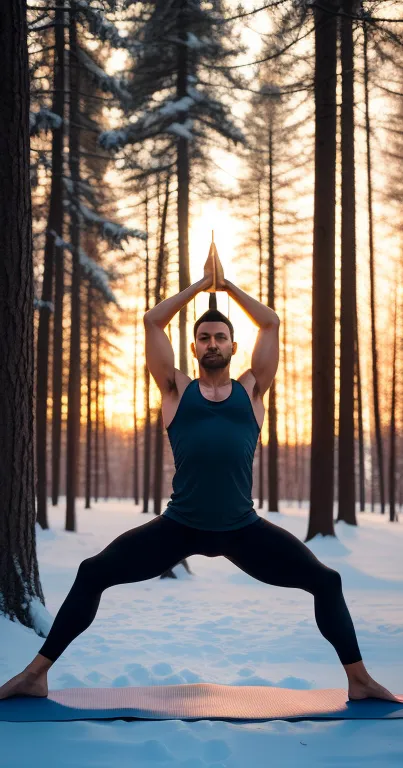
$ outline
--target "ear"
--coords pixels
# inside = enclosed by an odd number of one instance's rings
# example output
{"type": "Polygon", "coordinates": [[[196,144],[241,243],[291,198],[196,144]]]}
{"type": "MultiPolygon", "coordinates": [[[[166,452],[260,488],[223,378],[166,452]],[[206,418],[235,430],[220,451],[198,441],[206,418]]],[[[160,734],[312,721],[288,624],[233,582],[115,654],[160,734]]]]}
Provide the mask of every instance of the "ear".
{"type": "Polygon", "coordinates": [[[233,347],[233,351],[232,354],[236,354],[238,345],[237,346],[237,342],[232,342],[233,347]]]}

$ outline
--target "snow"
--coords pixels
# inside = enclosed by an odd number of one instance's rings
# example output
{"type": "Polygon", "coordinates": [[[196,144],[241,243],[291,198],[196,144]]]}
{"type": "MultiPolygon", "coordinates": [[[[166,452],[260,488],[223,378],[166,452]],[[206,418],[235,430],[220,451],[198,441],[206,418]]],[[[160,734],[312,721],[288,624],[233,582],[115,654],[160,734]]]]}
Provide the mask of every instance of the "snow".
{"type": "Polygon", "coordinates": [[[193,127],[193,120],[188,119],[183,124],[176,122],[172,123],[167,129],[167,132],[172,133],[189,140],[192,140],[194,137],[189,128],[193,127]]]}
{"type": "MultiPolygon", "coordinates": [[[[93,286],[102,293],[106,302],[112,302],[119,306],[119,305],[115,296],[109,285],[108,274],[101,266],[85,253],[85,251],[79,246],[79,262],[82,267],[85,274],[93,286]]],[[[73,245],[62,238],[53,230],[49,230],[55,237],[55,245],[73,252],[73,245]]]]}
{"type": "MultiPolygon", "coordinates": [[[[72,643],[49,671],[49,688],[131,686],[209,682],[230,685],[271,685],[293,688],[346,687],[346,675],[332,646],[319,634],[314,617],[313,596],[300,590],[274,587],[256,581],[222,557],[210,558],[196,555],[187,559],[193,576],[177,565],[175,580],[157,578],[133,584],[122,584],[104,591],[97,614],[91,626],[72,643]]],[[[154,764],[176,768],[273,768],[317,768],[325,766],[352,768],[389,768],[403,765],[403,721],[282,721],[240,724],[217,721],[97,721],[34,723],[0,723],[1,765],[6,768],[84,766],[148,768],[154,764]]],[[[366,667],[373,677],[394,692],[403,694],[403,560],[403,526],[389,523],[387,515],[357,512],[359,527],[336,524],[337,539],[318,536],[307,545],[327,565],[339,571],[366,667]]],[[[83,500],[77,502],[77,533],[64,531],[65,499],[55,509],[49,505],[49,529],[44,531],[36,524],[37,547],[41,581],[46,600],[46,609],[37,600],[30,606],[39,628],[49,627],[74,580],[80,561],[97,553],[121,533],[155,518],[152,512],[145,514],[129,500],[100,501],[85,511],[83,500]]],[[[23,669],[34,657],[44,641],[33,631],[0,615],[0,685],[23,669]]],[[[284,503],[279,514],[258,510],[259,515],[290,531],[303,541],[307,530],[307,509],[284,503]]]]}
{"type": "Polygon", "coordinates": [[[33,303],[34,307],[34,309],[48,309],[50,313],[54,313],[54,306],[52,302],[50,301],[44,301],[40,298],[34,297],[33,303]]]}
{"type": "Polygon", "coordinates": [[[43,106],[41,106],[38,112],[34,112],[30,111],[29,116],[29,120],[30,136],[38,135],[42,131],[46,132],[49,130],[60,128],[62,121],[62,117],[43,106]]]}

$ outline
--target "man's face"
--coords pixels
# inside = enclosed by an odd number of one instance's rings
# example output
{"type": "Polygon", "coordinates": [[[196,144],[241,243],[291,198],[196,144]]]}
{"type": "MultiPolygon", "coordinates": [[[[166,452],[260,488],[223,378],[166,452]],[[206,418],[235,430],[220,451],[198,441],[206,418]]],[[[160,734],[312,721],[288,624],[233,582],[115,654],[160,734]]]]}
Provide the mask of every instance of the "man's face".
{"type": "Polygon", "coordinates": [[[195,355],[200,365],[207,370],[214,370],[226,367],[230,363],[232,355],[236,352],[236,342],[232,343],[229,328],[224,322],[214,321],[216,322],[204,322],[200,324],[197,330],[195,343],[191,345],[192,351],[195,355]]]}

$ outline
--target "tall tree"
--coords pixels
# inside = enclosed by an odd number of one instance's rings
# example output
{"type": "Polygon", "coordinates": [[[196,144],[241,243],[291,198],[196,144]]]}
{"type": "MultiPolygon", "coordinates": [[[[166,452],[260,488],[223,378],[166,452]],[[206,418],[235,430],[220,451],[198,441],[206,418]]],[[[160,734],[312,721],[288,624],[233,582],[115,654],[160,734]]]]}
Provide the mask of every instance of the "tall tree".
{"type": "MultiPolygon", "coordinates": [[[[222,136],[226,143],[242,142],[245,138],[231,116],[227,97],[222,99],[220,86],[229,87],[241,82],[241,77],[223,66],[240,51],[241,47],[230,23],[216,24],[227,15],[227,6],[223,0],[214,0],[209,4],[196,0],[156,0],[142,3],[142,16],[136,18],[135,40],[132,44],[133,63],[131,75],[131,116],[137,118],[112,131],[105,131],[100,138],[102,145],[115,151],[130,144],[136,145],[136,151],[130,157],[126,151],[124,160],[127,167],[137,166],[140,174],[148,167],[150,173],[156,174],[163,170],[173,169],[177,177],[177,225],[179,264],[179,291],[190,284],[188,240],[189,215],[192,187],[199,195],[212,193],[209,172],[211,165],[211,148],[222,136]],[[143,168],[138,157],[139,144],[143,150],[143,168]]],[[[179,368],[188,374],[187,306],[179,311],[179,368]]],[[[127,0],[126,6],[139,5],[135,0],[127,0]]]]}
{"type": "MultiPolygon", "coordinates": [[[[56,440],[61,421],[61,391],[58,397],[58,388],[61,384],[61,332],[63,292],[63,251],[56,244],[57,233],[62,234],[63,224],[63,196],[62,192],[63,178],[64,96],[64,0],[60,1],[55,11],[52,113],[60,119],[59,125],[54,126],[52,136],[51,183],[48,218],[45,240],[42,292],[38,327],[36,393],[36,454],[37,476],[37,519],[42,528],[48,528],[47,513],[47,425],[48,379],[50,326],[50,309],[53,296],[53,266],[56,262],[56,314],[54,320],[54,345],[53,389],[55,396],[53,414],[54,423],[53,440],[56,440]]],[[[55,450],[54,472],[58,474],[60,458],[56,443],[55,450]]]]}
{"type": "Polygon", "coordinates": [[[33,301],[32,220],[30,182],[29,97],[29,76],[27,42],[27,10],[25,0],[17,0],[2,5],[0,12],[0,63],[2,75],[0,82],[0,155],[1,159],[0,190],[0,343],[0,431],[2,443],[2,456],[0,466],[0,612],[35,630],[41,637],[45,636],[38,619],[38,611],[32,610],[32,602],[39,600],[44,605],[44,597],[40,581],[36,549],[35,519],[33,397],[34,358],[33,341],[33,301]]]}
{"type": "MultiPolygon", "coordinates": [[[[79,441],[80,432],[81,383],[80,358],[80,253],[80,224],[77,206],[73,205],[70,208],[70,239],[72,247],[71,313],[68,395],[66,485],[66,530],[74,531],[76,527],[75,518],[75,501],[77,493],[79,441]]],[[[79,101],[80,73],[78,58],[76,4],[72,1],[69,25],[69,162],[71,184],[74,196],[77,200],[79,193],[80,171],[79,158],[80,134],[79,101]]]]}
{"type": "Polygon", "coordinates": [[[341,44],[340,48],[341,58],[342,97],[341,110],[341,297],[340,320],[340,387],[339,420],[338,481],[338,521],[342,520],[352,525],[357,525],[355,510],[355,461],[354,450],[355,446],[354,421],[354,370],[355,354],[358,355],[358,345],[355,349],[356,297],[355,183],[354,112],[354,52],[352,14],[356,5],[355,0],[343,0],[343,15],[340,21],[341,44]]]}
{"type": "Polygon", "coordinates": [[[315,104],[315,178],[313,256],[312,311],[312,426],[310,482],[310,514],[306,540],[310,540],[318,533],[335,536],[333,518],[334,476],[335,333],[335,179],[336,157],[336,67],[337,21],[335,0],[325,0],[322,4],[314,7],[315,31],[315,77],[314,82],[315,104]]]}
{"type": "Polygon", "coordinates": [[[397,346],[398,324],[397,299],[399,291],[399,287],[398,270],[396,270],[394,304],[393,327],[393,342],[392,365],[392,381],[391,404],[390,429],[389,473],[389,516],[390,522],[398,522],[398,517],[396,507],[396,379],[397,357],[397,346]]]}
{"type": "MultiPolygon", "coordinates": [[[[369,73],[368,50],[368,27],[364,22],[363,28],[364,80],[365,110],[366,159],[367,173],[368,215],[369,249],[370,284],[371,345],[372,365],[373,405],[377,464],[381,510],[382,515],[385,511],[384,464],[382,434],[379,396],[378,363],[378,348],[376,326],[375,268],[373,209],[372,157],[371,134],[369,104],[369,73]]],[[[374,464],[370,469],[374,474],[374,464]]],[[[371,502],[374,503],[374,494],[371,502]]]]}

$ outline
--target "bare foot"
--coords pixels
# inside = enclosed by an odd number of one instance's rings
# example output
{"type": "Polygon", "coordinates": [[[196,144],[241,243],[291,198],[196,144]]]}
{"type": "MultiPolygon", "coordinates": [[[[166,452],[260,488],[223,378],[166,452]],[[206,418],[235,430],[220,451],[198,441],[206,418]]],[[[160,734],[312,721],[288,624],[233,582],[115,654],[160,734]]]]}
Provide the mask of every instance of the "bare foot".
{"type": "Polygon", "coordinates": [[[357,681],[349,683],[348,692],[348,696],[350,700],[359,700],[367,698],[377,698],[385,700],[388,700],[403,704],[403,697],[397,697],[370,677],[366,682],[361,682],[357,681]]]}
{"type": "Polygon", "coordinates": [[[0,686],[0,699],[4,699],[16,696],[41,697],[47,697],[48,693],[48,687],[46,675],[39,676],[31,673],[22,672],[11,679],[2,686],[0,686]]]}

